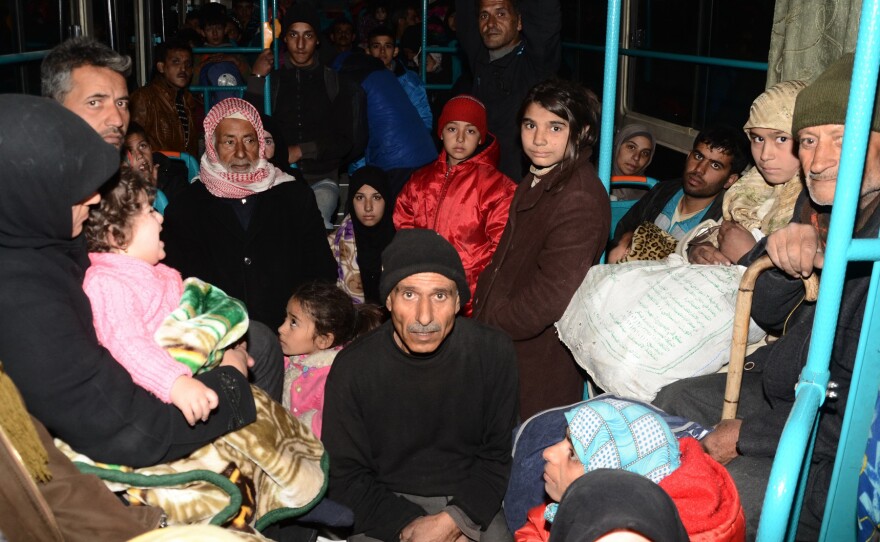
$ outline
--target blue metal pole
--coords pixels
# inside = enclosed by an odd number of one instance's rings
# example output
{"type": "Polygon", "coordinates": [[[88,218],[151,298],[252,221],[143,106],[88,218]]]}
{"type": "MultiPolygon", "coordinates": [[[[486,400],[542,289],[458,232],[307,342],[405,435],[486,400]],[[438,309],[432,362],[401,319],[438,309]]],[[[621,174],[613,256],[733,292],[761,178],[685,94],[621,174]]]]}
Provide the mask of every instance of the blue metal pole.
{"type": "Polygon", "coordinates": [[[610,180],[615,114],[619,41],[620,29],[620,0],[611,0],[608,4],[608,8],[606,32],[606,45],[604,65],[604,84],[602,100],[602,115],[599,158],[599,176],[604,186],[610,193],[610,180]]]}

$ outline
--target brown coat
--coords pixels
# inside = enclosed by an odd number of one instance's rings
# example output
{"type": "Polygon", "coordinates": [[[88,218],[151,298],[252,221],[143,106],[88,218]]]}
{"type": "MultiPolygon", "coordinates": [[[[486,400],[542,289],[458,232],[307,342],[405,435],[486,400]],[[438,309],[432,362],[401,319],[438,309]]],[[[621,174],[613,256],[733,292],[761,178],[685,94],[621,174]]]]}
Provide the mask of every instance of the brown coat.
{"type": "Polygon", "coordinates": [[[157,74],[148,85],[134,91],[131,96],[131,119],[143,127],[155,152],[166,151],[186,152],[199,159],[198,142],[203,133],[202,122],[204,114],[202,105],[188,89],[184,92],[184,105],[188,114],[189,138],[185,143],[183,128],[179,120],[175,103],[177,88],[170,85],[161,74],[157,74]]]}
{"type": "Polygon", "coordinates": [[[591,266],[599,261],[609,235],[610,221],[609,198],[589,160],[590,150],[581,154],[575,173],[563,183],[557,170],[552,170],[534,187],[530,187],[534,175],[528,174],[515,192],[507,224],[491,263],[480,276],[476,290],[473,317],[506,331],[513,338],[517,353],[520,378],[520,413],[522,420],[544,409],[576,402],[582,397],[583,378],[572,356],[557,336],[554,324],[561,316],[591,266]]]}

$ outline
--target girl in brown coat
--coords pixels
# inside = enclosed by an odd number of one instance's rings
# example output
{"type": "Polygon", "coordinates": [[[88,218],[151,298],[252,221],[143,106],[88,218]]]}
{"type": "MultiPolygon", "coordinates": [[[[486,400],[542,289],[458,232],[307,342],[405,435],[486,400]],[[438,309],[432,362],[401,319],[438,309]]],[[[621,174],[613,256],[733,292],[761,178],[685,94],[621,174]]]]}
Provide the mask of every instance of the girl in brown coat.
{"type": "Polygon", "coordinates": [[[570,353],[557,336],[554,324],[561,316],[590,267],[599,261],[609,235],[610,221],[609,198],[589,159],[598,136],[600,106],[595,94],[575,83],[559,80],[550,80],[534,86],[527,95],[518,115],[523,148],[532,163],[530,170],[515,192],[507,224],[491,263],[480,276],[475,295],[474,318],[505,330],[513,339],[517,350],[520,388],[520,415],[523,420],[541,410],[580,401],[583,388],[583,377],[570,353]]]}

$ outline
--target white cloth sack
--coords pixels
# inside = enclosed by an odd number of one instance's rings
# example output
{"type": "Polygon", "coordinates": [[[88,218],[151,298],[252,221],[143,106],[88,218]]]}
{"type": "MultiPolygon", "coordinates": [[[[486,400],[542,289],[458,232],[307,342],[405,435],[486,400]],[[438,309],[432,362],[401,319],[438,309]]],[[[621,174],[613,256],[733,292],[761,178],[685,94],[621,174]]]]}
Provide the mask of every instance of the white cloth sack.
{"type": "MultiPolygon", "coordinates": [[[[734,310],[739,283],[745,268],[741,266],[701,265],[690,264],[675,253],[662,261],[638,261],[619,264],[593,266],[574,295],[563,316],[556,324],[559,337],[570,350],[579,364],[602,390],[624,397],[651,401],[663,386],[684,378],[716,372],[728,363],[732,336],[734,310]]],[[[759,342],[766,333],[751,321],[748,343],[759,342]]]]}

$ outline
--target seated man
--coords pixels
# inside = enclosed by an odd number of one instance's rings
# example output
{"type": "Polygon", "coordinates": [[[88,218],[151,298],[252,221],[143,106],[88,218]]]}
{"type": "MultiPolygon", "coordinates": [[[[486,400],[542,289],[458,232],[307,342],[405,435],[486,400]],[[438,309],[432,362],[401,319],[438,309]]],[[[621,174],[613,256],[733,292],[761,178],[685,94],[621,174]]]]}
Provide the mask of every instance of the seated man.
{"type": "Polygon", "coordinates": [[[131,96],[131,119],[141,125],[147,134],[150,145],[157,151],[163,150],[189,153],[198,159],[199,153],[199,140],[202,134],[203,104],[188,89],[192,72],[193,54],[189,45],[181,41],[172,40],[156,48],[156,68],[155,75],[148,85],[134,91],[131,96]]]}
{"type": "Polygon", "coordinates": [[[613,235],[614,248],[608,252],[608,263],[615,263],[623,257],[628,249],[635,229],[644,222],[651,222],[677,239],[681,239],[692,228],[706,219],[718,220],[721,216],[724,191],[736,181],[749,162],[747,142],[742,132],[728,126],[718,126],[705,129],[695,137],[693,148],[686,158],[682,178],[660,183],[642,197],[620,220],[613,235]]]}
{"type": "Polygon", "coordinates": [[[168,265],[179,270],[184,277],[196,276],[221,288],[228,294],[245,302],[251,319],[276,327],[281,321],[287,301],[294,287],[309,280],[336,281],[336,263],[330,251],[314,195],[307,185],[268,163],[265,157],[265,135],[259,115],[253,106],[238,98],[229,98],[214,106],[205,119],[205,131],[208,148],[202,157],[199,181],[188,186],[166,209],[163,235],[168,265]]]}
{"type": "MultiPolygon", "coordinates": [[[[834,63],[796,98],[792,129],[799,139],[799,156],[808,191],[802,192],[791,223],[762,240],[741,263],[749,263],[765,252],[780,270],[763,273],[756,284],[752,317],[765,328],[787,331],[780,339],[756,351],[748,359],[756,368],[743,374],[738,419],[721,422],[702,442],[704,447],[718,462],[725,464],[739,490],[747,520],[747,537],[754,537],[773,460],[781,433],[795,398],[795,384],[806,361],[816,304],[801,302],[804,294],[801,279],[822,268],[824,239],[835,192],[853,63],[852,53],[834,63]]],[[[871,274],[871,262],[851,262],[848,267],[830,363],[830,379],[837,384],[838,399],[826,401],[822,408],[797,539],[816,539],[819,532],[849,390],[871,274]]],[[[654,403],[664,410],[708,426],[719,421],[727,375],[715,374],[682,380],[661,390],[654,403]]],[[[880,112],[875,103],[854,238],[876,238],[880,229],[880,215],[877,211],[880,188],[880,112]]]]}
{"type": "Polygon", "coordinates": [[[384,252],[380,294],[391,314],[391,321],[339,352],[326,383],[323,439],[331,461],[329,496],[354,510],[354,540],[454,540],[462,535],[474,541],[512,540],[500,509],[511,466],[511,437],[517,414],[517,373],[514,347],[509,337],[478,322],[454,315],[471,296],[461,261],[454,248],[433,230],[402,230],[384,252]]]}

